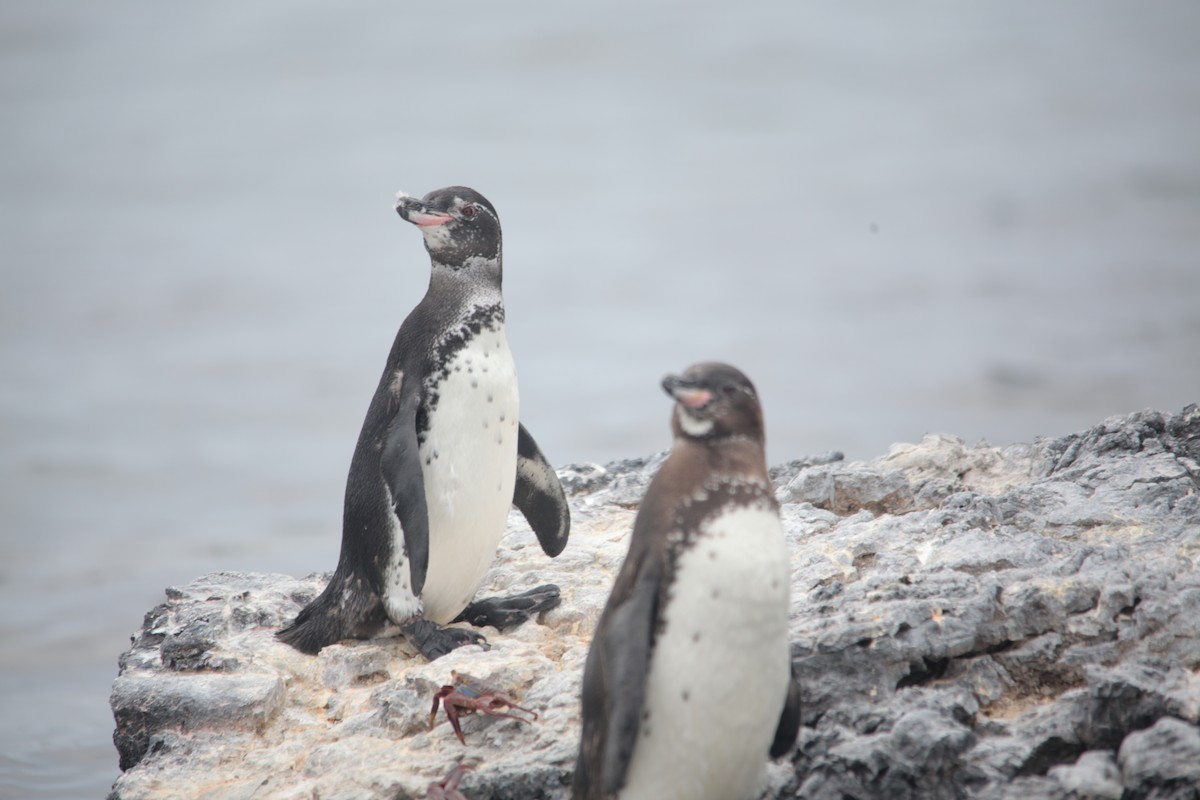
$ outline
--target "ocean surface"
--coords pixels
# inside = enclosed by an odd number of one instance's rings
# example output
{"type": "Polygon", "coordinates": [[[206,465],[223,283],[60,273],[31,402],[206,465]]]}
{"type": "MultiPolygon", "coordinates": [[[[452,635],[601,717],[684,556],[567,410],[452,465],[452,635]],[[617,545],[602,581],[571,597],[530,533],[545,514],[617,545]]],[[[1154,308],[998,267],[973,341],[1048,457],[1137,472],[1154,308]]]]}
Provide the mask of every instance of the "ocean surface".
{"type": "Polygon", "coordinates": [[[0,7],[0,734],[0,798],[103,798],[118,773],[108,696],[119,652],[166,587],[221,568],[306,574],[336,563],[343,481],[359,425],[396,328],[426,288],[428,266],[418,233],[392,212],[394,194],[468,183],[492,199],[505,224],[508,333],[521,373],[522,419],[554,463],[596,462],[656,452],[670,443],[660,376],[700,360],[727,359],[753,377],[765,402],[772,463],[835,449],[865,459],[934,430],[999,444],[1067,433],[1146,406],[1172,411],[1200,398],[1200,10],[1193,0],[936,3],[658,2],[175,2],[13,0],[0,7]]]}

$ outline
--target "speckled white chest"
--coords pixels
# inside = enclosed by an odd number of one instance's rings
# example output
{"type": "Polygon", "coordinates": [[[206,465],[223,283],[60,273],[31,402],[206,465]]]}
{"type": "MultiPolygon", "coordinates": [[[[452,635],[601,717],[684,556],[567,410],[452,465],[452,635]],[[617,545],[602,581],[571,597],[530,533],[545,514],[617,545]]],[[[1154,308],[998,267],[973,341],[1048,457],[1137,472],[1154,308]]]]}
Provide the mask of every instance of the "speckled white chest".
{"type": "MultiPolygon", "coordinates": [[[[448,365],[448,374],[435,388],[439,399],[429,419],[429,431],[419,450],[429,519],[429,564],[419,606],[424,617],[440,624],[449,623],[470,602],[492,563],[512,505],[516,471],[519,398],[515,366],[501,326],[495,331],[485,330],[468,341],[448,365]]],[[[402,620],[416,612],[415,600],[408,588],[407,563],[388,571],[387,607],[393,619],[402,620]]]]}
{"type": "Polygon", "coordinates": [[[790,674],[787,635],[789,595],[789,561],[779,516],[768,507],[742,507],[716,517],[704,526],[696,543],[680,557],[662,630],[651,657],[643,717],[621,800],[677,798],[691,800],[739,800],[756,796],[770,746],[784,703],[790,674]]]}

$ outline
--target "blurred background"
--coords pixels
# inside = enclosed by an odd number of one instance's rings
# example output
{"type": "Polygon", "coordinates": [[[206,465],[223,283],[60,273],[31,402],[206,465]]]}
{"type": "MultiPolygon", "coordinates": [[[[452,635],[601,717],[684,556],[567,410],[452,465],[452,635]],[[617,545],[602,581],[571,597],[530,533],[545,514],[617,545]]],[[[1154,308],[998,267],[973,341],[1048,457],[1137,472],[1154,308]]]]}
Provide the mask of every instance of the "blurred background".
{"type": "Polygon", "coordinates": [[[428,264],[418,233],[392,212],[393,195],[465,182],[491,198],[505,223],[508,334],[521,371],[522,417],[553,463],[598,462],[656,452],[670,443],[660,376],[702,359],[728,359],[755,379],[765,403],[772,463],[834,449],[864,460],[935,430],[999,444],[1067,433],[1146,406],[1173,412],[1200,397],[1200,9],[1195,2],[926,3],[666,2],[209,2],[201,4],[16,0],[0,8],[0,655],[0,797],[103,798],[117,771],[107,699],[119,652],[166,587],[221,568],[305,574],[335,566],[344,476],[359,426],[396,328],[426,288],[428,264]]]}

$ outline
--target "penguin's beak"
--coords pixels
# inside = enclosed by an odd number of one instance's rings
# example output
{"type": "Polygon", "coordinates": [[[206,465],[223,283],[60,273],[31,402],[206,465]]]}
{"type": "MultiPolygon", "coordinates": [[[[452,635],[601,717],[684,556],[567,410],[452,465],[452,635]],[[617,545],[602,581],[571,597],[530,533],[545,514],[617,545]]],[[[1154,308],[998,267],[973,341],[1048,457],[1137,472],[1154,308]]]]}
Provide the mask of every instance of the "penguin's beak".
{"type": "Polygon", "coordinates": [[[420,227],[435,227],[450,222],[453,218],[450,214],[432,209],[420,200],[402,192],[398,192],[395,208],[400,216],[407,221],[420,227]]]}
{"type": "Polygon", "coordinates": [[[696,385],[678,376],[668,375],[662,380],[662,385],[667,394],[684,407],[694,410],[705,407],[713,398],[713,393],[709,390],[696,385]]]}

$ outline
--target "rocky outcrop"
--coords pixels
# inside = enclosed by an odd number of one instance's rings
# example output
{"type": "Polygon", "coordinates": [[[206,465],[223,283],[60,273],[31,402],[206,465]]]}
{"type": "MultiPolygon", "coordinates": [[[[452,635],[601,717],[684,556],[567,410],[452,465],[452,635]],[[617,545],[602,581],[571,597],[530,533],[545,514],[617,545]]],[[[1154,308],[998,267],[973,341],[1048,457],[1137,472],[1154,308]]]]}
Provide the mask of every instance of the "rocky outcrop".
{"type": "MultiPolygon", "coordinates": [[[[773,468],[792,555],[792,641],[804,699],[804,726],[795,752],[767,771],[765,796],[812,798],[1200,798],[1200,409],[1191,406],[1178,415],[1140,412],[1061,439],[1000,448],[934,435],[869,462],[845,463],[835,454],[773,468]]],[[[311,658],[274,641],[273,632],[321,589],[324,578],[218,572],[167,592],[167,602],[149,612],[121,662],[112,697],[122,774],[113,798],[417,798],[459,762],[469,767],[458,788],[467,798],[566,798],[578,737],[578,688],[590,634],[624,554],[636,506],[661,457],[562,470],[574,517],[571,542],[559,559],[547,560],[517,513],[483,592],[505,594],[551,580],[562,587],[563,605],[518,629],[489,633],[490,651],[469,646],[428,664],[397,638],[339,644],[311,658]],[[464,746],[441,716],[431,729],[428,716],[436,691],[456,677],[502,690],[539,716],[532,722],[476,716],[463,718],[464,746]]]]}

